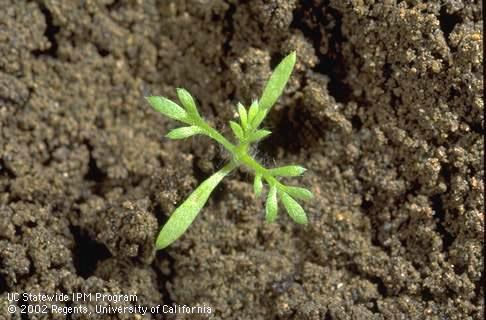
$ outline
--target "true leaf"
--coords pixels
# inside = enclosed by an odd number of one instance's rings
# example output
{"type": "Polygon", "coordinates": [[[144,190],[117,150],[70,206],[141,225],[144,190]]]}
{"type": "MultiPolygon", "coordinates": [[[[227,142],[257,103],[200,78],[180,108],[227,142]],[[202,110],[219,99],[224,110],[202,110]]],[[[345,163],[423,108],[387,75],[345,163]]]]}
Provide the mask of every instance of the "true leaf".
{"type": "Polygon", "coordinates": [[[292,165],[288,166],[284,166],[276,168],[271,169],[269,170],[272,175],[276,176],[291,177],[298,176],[302,174],[306,171],[306,169],[300,166],[295,165],[292,165]]]}
{"type": "Polygon", "coordinates": [[[244,134],[243,130],[239,124],[233,121],[230,121],[230,126],[234,134],[239,140],[243,140],[244,136],[244,134]]]}
{"type": "Polygon", "coordinates": [[[235,164],[231,162],[215,173],[207,179],[197,188],[191,194],[173,213],[163,227],[158,236],[156,242],[156,248],[157,250],[165,248],[180,237],[190,225],[207,201],[211,193],[214,189],[225,176],[235,168],[235,164]]]}
{"type": "Polygon", "coordinates": [[[258,127],[262,122],[266,116],[266,111],[263,109],[259,108],[257,111],[257,112],[253,119],[252,123],[252,127],[254,128],[258,128],[258,127]]]}
{"type": "Polygon", "coordinates": [[[178,105],[172,101],[164,97],[158,96],[150,96],[146,98],[149,103],[154,109],[170,118],[184,122],[185,122],[187,115],[186,111],[178,105]]]}
{"type": "Polygon", "coordinates": [[[248,129],[247,128],[248,120],[247,116],[247,112],[244,106],[240,103],[238,103],[238,111],[240,118],[241,123],[244,130],[248,129]]]}
{"type": "Polygon", "coordinates": [[[266,137],[271,134],[271,132],[267,130],[261,129],[252,133],[248,139],[249,142],[254,142],[262,139],[266,137]]]}
{"type": "Polygon", "coordinates": [[[283,203],[285,208],[289,215],[296,223],[301,224],[307,224],[308,220],[306,214],[303,209],[292,197],[285,193],[281,193],[281,199],[283,203]]]}
{"type": "Polygon", "coordinates": [[[311,191],[310,191],[307,189],[299,187],[287,186],[284,187],[286,193],[295,198],[302,200],[309,200],[313,198],[314,196],[311,191]]]}
{"type": "Polygon", "coordinates": [[[182,127],[174,129],[165,136],[171,139],[182,139],[198,134],[204,133],[204,132],[200,127],[194,126],[191,126],[187,127],[182,127]]]}
{"type": "Polygon", "coordinates": [[[182,88],[178,88],[176,91],[179,99],[189,114],[199,115],[194,99],[188,91],[182,88]]]}
{"type": "MultiPolygon", "coordinates": [[[[269,109],[273,106],[282,93],[285,86],[289,78],[295,64],[296,59],[296,55],[295,51],[284,58],[275,69],[272,74],[264,89],[260,100],[259,101],[259,108],[265,111],[265,115],[267,114],[269,109]]],[[[261,123],[256,123],[257,126],[261,123]]]]}
{"type": "Polygon", "coordinates": [[[278,211],[277,194],[277,190],[275,185],[274,185],[270,187],[270,190],[267,197],[266,204],[266,213],[265,218],[267,222],[272,222],[276,219],[278,211]]]}
{"type": "Polygon", "coordinates": [[[258,197],[261,195],[261,194],[263,186],[262,180],[262,176],[258,174],[257,174],[254,179],[254,183],[253,186],[254,192],[257,198],[258,197]]]}
{"type": "Polygon", "coordinates": [[[250,124],[252,123],[254,119],[256,114],[257,114],[259,108],[258,105],[258,101],[256,100],[254,100],[251,105],[248,112],[248,123],[250,124]]]}

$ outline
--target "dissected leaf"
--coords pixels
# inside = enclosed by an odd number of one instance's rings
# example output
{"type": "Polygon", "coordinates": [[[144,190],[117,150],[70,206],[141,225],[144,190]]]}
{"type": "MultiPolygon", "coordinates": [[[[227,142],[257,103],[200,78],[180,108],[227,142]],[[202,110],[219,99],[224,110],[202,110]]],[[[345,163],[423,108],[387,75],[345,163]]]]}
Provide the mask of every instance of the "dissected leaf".
{"type": "Polygon", "coordinates": [[[173,139],[182,139],[198,134],[204,134],[222,144],[233,156],[233,161],[207,179],[175,210],[161,230],[156,241],[156,249],[163,249],[180,237],[192,223],[207,201],[212,191],[229,172],[241,164],[253,169],[255,173],[253,188],[257,198],[262,194],[264,176],[270,186],[265,205],[265,218],[269,223],[276,220],[278,212],[278,201],[281,200],[290,217],[299,224],[307,224],[307,216],[302,207],[293,199],[308,200],[313,197],[313,193],[304,188],[281,185],[276,178],[280,176],[298,176],[306,171],[303,167],[295,165],[285,166],[267,170],[248,153],[250,143],[260,140],[268,136],[272,132],[263,129],[257,130],[267,115],[270,109],[277,101],[289,79],[296,61],[296,53],[292,52],[282,60],[271,75],[264,89],[260,100],[253,101],[248,110],[240,103],[237,105],[240,122],[230,121],[230,126],[239,143],[234,144],[229,141],[199,115],[195,101],[189,92],[181,88],[177,89],[177,93],[181,106],[167,98],[156,96],[150,96],[146,98],[152,107],[168,117],[186,123],[188,126],[175,129],[168,133],[167,137],[173,139]]]}
{"type": "Polygon", "coordinates": [[[157,250],[165,248],[180,237],[190,225],[207,201],[211,193],[214,189],[225,176],[235,168],[235,164],[231,162],[215,173],[207,179],[197,188],[190,195],[173,213],[158,235],[156,242],[156,248],[157,250]]]}
{"type": "Polygon", "coordinates": [[[150,96],[146,98],[149,103],[154,109],[170,118],[181,121],[186,122],[187,118],[187,112],[176,103],[164,97],[158,96],[150,96]]]}
{"type": "Polygon", "coordinates": [[[302,175],[306,170],[306,169],[300,166],[295,165],[291,165],[289,166],[284,166],[276,168],[271,169],[269,170],[271,174],[275,176],[292,177],[302,175]]]}
{"type": "Polygon", "coordinates": [[[265,218],[267,222],[272,222],[276,219],[278,211],[277,194],[277,190],[275,185],[272,185],[268,194],[266,202],[266,213],[265,218]]]}
{"type": "Polygon", "coordinates": [[[189,114],[199,115],[194,99],[188,91],[182,88],[178,88],[176,91],[179,99],[189,114]]]}
{"type": "Polygon", "coordinates": [[[183,139],[197,134],[201,134],[205,132],[199,127],[195,126],[190,126],[188,127],[182,127],[171,130],[166,136],[167,137],[171,139],[183,139]]]}
{"type": "Polygon", "coordinates": [[[249,142],[254,142],[262,139],[266,137],[271,134],[271,132],[267,130],[260,129],[252,133],[248,139],[249,142]]]}
{"type": "Polygon", "coordinates": [[[285,208],[289,215],[296,223],[301,224],[307,224],[308,220],[305,212],[303,209],[292,197],[285,193],[281,193],[281,199],[283,203],[285,208]]]}
{"type": "Polygon", "coordinates": [[[238,103],[238,111],[240,118],[241,123],[244,130],[246,131],[247,129],[248,120],[247,116],[247,112],[244,106],[240,103],[238,103]]]}
{"type": "Polygon", "coordinates": [[[289,194],[291,196],[298,199],[303,200],[309,200],[313,198],[314,196],[312,192],[305,188],[289,186],[285,186],[285,192],[289,194]]]}
{"type": "Polygon", "coordinates": [[[261,175],[257,174],[254,179],[254,183],[253,186],[254,192],[257,198],[258,197],[262,194],[261,193],[263,188],[262,177],[261,175]]]}
{"type": "Polygon", "coordinates": [[[239,140],[243,140],[244,136],[244,134],[243,130],[239,124],[233,121],[230,121],[230,126],[234,134],[239,140]]]}

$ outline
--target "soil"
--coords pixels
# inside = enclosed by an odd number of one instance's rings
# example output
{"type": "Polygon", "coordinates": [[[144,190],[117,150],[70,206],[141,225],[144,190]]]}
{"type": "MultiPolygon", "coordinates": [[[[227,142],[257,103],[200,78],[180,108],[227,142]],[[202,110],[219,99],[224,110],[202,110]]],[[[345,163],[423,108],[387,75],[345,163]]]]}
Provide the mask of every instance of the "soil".
{"type": "MultiPolygon", "coordinates": [[[[239,0],[97,1],[1,0],[0,5],[0,319],[90,319],[84,314],[9,314],[8,292],[97,292],[137,294],[141,305],[167,304],[206,305],[212,307],[212,319],[484,319],[484,203],[483,30],[482,1],[441,1],[239,0]],[[264,124],[274,134],[254,151],[267,165],[297,163],[309,169],[305,176],[293,181],[310,188],[317,197],[305,205],[311,223],[304,227],[295,224],[282,212],[276,224],[264,223],[262,200],[253,196],[251,174],[241,170],[226,178],[187,233],[167,249],[154,253],[154,240],[162,223],[195,187],[228,159],[214,142],[199,137],[183,142],[166,140],[163,135],[177,124],[152,110],[142,98],[149,93],[175,98],[175,87],[186,87],[198,100],[201,113],[226,134],[228,121],[235,117],[235,102],[249,103],[259,95],[272,69],[290,50],[296,50],[299,58],[287,89],[264,124]]],[[[144,315],[112,314],[102,319],[195,319],[188,315],[144,315]]],[[[81,302],[69,301],[64,306],[77,306],[81,302]]],[[[33,304],[20,301],[18,308],[33,304]]]]}

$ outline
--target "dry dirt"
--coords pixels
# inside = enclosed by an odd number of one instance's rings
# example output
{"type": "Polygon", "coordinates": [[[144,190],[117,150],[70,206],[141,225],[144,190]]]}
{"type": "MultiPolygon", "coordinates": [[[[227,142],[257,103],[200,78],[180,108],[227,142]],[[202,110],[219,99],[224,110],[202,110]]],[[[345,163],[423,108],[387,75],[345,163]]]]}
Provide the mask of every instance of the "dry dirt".
{"type": "MultiPolygon", "coordinates": [[[[142,305],[177,304],[212,306],[215,319],[482,319],[484,315],[484,212],[483,21],[481,1],[264,0],[146,0],[24,1],[0,0],[0,319],[90,319],[83,314],[57,315],[8,313],[8,292],[91,292],[136,293],[142,305]],[[252,194],[251,175],[242,170],[226,178],[188,232],[169,249],[154,253],[154,238],[173,209],[204,179],[223,164],[227,157],[214,142],[201,138],[175,143],[162,136],[176,124],[153,111],[142,98],[149,93],[175,98],[175,87],[186,87],[198,100],[202,114],[223,132],[228,133],[227,122],[235,117],[235,102],[257,98],[274,65],[291,50],[297,50],[298,61],[289,86],[264,124],[274,134],[255,151],[266,164],[300,163],[310,170],[304,177],[293,181],[310,188],[317,198],[304,206],[312,223],[302,228],[281,213],[277,223],[264,223],[262,201],[252,194]]],[[[102,319],[190,319],[182,315],[140,315],[115,314],[102,319]]],[[[21,301],[16,306],[24,309],[29,303],[21,301]]]]}

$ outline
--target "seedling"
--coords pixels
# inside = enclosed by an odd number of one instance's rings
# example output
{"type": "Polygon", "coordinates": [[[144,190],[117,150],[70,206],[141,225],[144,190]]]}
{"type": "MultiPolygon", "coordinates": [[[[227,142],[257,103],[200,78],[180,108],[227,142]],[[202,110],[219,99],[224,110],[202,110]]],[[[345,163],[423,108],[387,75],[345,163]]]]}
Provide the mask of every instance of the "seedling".
{"type": "Polygon", "coordinates": [[[154,109],[166,116],[187,125],[170,131],[166,136],[171,139],[184,139],[198,134],[205,135],[215,140],[223,146],[232,156],[230,162],[203,182],[172,214],[158,235],[155,246],[157,250],[167,247],[185,232],[207,201],[211,193],[224,177],[236,168],[243,165],[254,171],[255,175],[253,185],[254,193],[258,197],[262,194],[264,181],[269,187],[266,200],[265,219],[269,222],[276,221],[278,210],[278,198],[282,203],[289,215],[297,224],[304,224],[308,222],[306,214],[301,206],[295,199],[306,200],[313,198],[313,194],[305,188],[285,185],[280,181],[278,177],[293,177],[301,175],[307,170],[300,166],[292,165],[266,169],[249,154],[249,146],[271,134],[268,130],[258,128],[267,115],[274,104],[282,93],[293,69],[296,59],[296,55],[294,51],[279,63],[266,85],[259,101],[254,101],[247,110],[240,102],[237,106],[239,117],[239,123],[231,121],[229,123],[235,137],[236,143],[232,143],[203,119],[198,112],[194,99],[185,89],[177,89],[177,95],[183,107],[164,97],[158,96],[150,96],[146,98],[154,109]]]}

